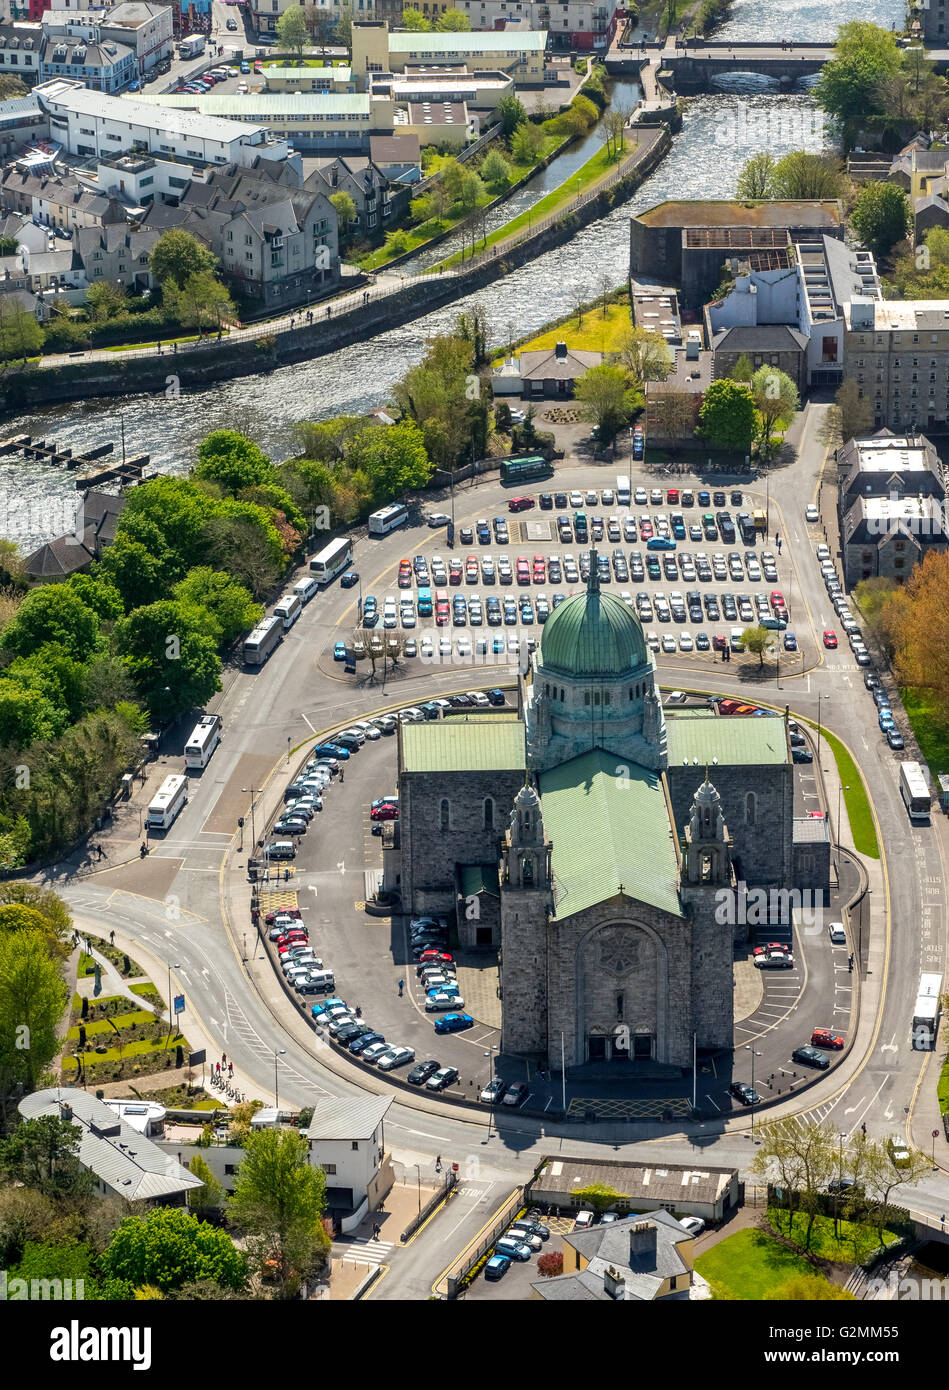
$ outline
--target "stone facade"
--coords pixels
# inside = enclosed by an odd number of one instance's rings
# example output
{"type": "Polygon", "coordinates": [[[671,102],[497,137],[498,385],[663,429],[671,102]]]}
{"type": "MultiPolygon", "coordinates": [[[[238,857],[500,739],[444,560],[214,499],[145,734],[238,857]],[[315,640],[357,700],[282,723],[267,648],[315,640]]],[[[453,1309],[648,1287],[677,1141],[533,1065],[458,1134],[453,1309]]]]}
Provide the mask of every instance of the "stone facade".
{"type": "MultiPolygon", "coordinates": [[[[736,875],[749,884],[783,886],[791,883],[793,808],[793,765],[789,762],[782,765],[718,765],[712,771],[732,840],[736,875]]],[[[696,785],[696,767],[670,765],[666,773],[676,826],[684,826],[688,820],[696,785]]]]}

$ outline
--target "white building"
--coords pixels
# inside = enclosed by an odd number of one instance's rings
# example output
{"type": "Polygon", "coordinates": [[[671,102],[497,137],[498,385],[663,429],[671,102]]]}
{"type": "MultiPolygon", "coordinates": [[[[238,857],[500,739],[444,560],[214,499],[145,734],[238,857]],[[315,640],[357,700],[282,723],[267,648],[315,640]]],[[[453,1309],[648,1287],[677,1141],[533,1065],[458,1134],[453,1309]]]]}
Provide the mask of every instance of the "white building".
{"type": "Polygon", "coordinates": [[[294,150],[315,153],[369,153],[369,138],[374,135],[392,135],[395,123],[395,102],[389,97],[377,98],[365,93],[332,92],[320,93],[280,93],[263,91],[244,94],[180,94],[145,97],[144,101],[153,103],[170,113],[200,112],[202,117],[221,118],[229,124],[250,123],[268,131],[272,138],[287,142],[294,150]]]}
{"type": "Polygon", "coordinates": [[[328,1206],[353,1215],[342,1216],[343,1230],[357,1225],[368,1212],[377,1208],[395,1181],[390,1156],[385,1150],[384,1119],[393,1101],[393,1097],[364,1095],[356,1098],[330,1098],[317,1104],[307,1133],[311,1165],[323,1169],[326,1175],[328,1206]]]}
{"type": "Polygon", "coordinates": [[[552,46],[586,49],[602,49],[608,47],[616,26],[616,5],[602,0],[557,0],[552,4],[542,0],[456,0],[456,7],[468,17],[473,31],[492,30],[513,20],[524,20],[528,29],[548,31],[552,46]]]}
{"type": "Polygon", "coordinates": [[[56,36],[74,35],[96,42],[122,44],[133,52],[138,75],[148,73],[164,58],[171,56],[173,51],[173,11],[169,6],[152,3],[148,0],[128,0],[112,8],[98,9],[77,13],[75,7],[63,8],[58,4],[43,15],[42,23],[44,34],[56,36]]]}
{"type": "Polygon", "coordinates": [[[247,168],[259,159],[285,160],[289,152],[285,143],[271,140],[262,126],[208,116],[181,109],[171,109],[140,100],[122,99],[91,91],[71,79],[58,79],[37,86],[36,93],[49,118],[51,138],[63,144],[69,155],[111,157],[131,150],[203,164],[237,164],[247,168]]]}
{"type": "Polygon", "coordinates": [[[511,74],[523,85],[543,85],[548,31],[515,30],[486,33],[390,31],[386,22],[373,23],[354,23],[352,31],[352,71],[357,85],[365,88],[373,73],[398,73],[421,66],[462,66],[469,71],[498,70],[511,74]]]}

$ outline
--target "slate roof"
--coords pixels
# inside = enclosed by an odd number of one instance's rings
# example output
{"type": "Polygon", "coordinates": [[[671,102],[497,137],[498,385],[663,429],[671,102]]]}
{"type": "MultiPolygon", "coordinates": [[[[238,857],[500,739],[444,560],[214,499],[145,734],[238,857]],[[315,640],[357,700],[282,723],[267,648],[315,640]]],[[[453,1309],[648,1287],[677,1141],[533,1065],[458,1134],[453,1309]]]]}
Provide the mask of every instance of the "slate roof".
{"type": "Polygon", "coordinates": [[[603,1291],[604,1274],[610,1269],[616,1271],[623,1280],[622,1301],[654,1301],[666,1279],[681,1275],[690,1276],[690,1267],[677,1247],[694,1239],[668,1212],[657,1211],[565,1235],[562,1239],[590,1262],[581,1273],[564,1275],[533,1285],[542,1298],[563,1301],[570,1299],[610,1299],[610,1295],[603,1291]],[[649,1225],[656,1230],[656,1249],[634,1254],[630,1250],[630,1231],[639,1224],[649,1225]]]}
{"type": "Polygon", "coordinates": [[[805,351],[809,342],[808,336],[787,325],[779,324],[737,326],[724,329],[714,336],[712,344],[715,351],[726,350],[730,352],[760,352],[805,351]]]}
{"type": "Polygon", "coordinates": [[[334,1141],[369,1140],[380,1125],[393,1102],[394,1097],[390,1095],[364,1095],[352,1099],[344,1098],[332,1098],[316,1103],[312,1119],[307,1131],[307,1138],[312,1141],[334,1141]]]}
{"type": "Polygon", "coordinates": [[[568,348],[566,355],[558,356],[555,349],[546,349],[519,353],[520,375],[523,380],[574,380],[584,375],[589,369],[602,363],[603,355],[597,352],[577,351],[568,348]]]}
{"type": "Polygon", "coordinates": [[[667,803],[659,774],[642,767],[626,764],[618,766],[617,756],[598,748],[541,773],[539,785],[545,832],[551,843],[556,916],[569,917],[622,892],[632,900],[642,901],[678,917],[682,915],[677,889],[678,863],[667,803]]]}

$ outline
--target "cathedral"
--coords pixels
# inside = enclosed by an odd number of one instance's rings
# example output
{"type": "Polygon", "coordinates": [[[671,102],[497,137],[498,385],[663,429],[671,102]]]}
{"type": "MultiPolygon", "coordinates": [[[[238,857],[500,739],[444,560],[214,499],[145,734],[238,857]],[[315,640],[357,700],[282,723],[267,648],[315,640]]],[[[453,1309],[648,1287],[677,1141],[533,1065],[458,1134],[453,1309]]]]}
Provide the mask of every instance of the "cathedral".
{"type": "Polygon", "coordinates": [[[688,707],[665,718],[652,659],[634,609],[601,589],[594,552],[587,587],[554,609],[518,688],[517,711],[486,711],[398,727],[400,814],[394,852],[404,911],[457,916],[460,949],[492,948],[500,953],[503,1051],[572,1070],[590,1063],[657,1063],[687,1069],[694,1050],[732,1047],[734,953],[747,936],[724,901],[738,885],[786,888],[815,872],[803,844],[795,844],[792,763],[785,718],[720,716],[712,709],[688,707]]]}

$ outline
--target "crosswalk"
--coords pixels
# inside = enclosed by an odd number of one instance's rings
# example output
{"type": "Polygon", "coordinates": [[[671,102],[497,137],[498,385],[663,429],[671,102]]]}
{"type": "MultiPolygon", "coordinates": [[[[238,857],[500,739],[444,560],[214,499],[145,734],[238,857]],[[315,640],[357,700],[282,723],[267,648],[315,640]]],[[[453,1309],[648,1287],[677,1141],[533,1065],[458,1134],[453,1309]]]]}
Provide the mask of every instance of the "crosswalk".
{"type": "Polygon", "coordinates": [[[345,1244],[336,1243],[333,1250],[334,1257],[346,1263],[374,1265],[379,1266],[386,1263],[394,1247],[394,1242],[389,1242],[365,1236],[358,1236],[345,1244]]]}

